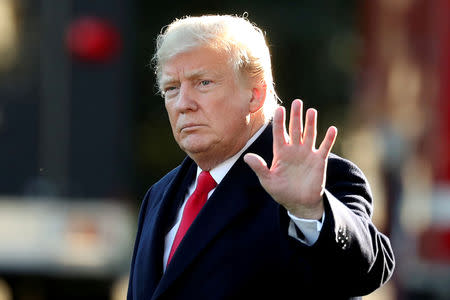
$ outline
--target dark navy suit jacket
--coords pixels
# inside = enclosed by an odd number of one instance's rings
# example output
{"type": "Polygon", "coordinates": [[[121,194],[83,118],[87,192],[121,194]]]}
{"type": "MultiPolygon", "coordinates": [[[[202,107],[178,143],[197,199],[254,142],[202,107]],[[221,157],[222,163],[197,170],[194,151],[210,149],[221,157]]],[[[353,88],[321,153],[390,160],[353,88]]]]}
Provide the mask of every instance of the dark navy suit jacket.
{"type": "MultiPolygon", "coordinates": [[[[288,235],[289,218],[285,209],[277,203],[263,189],[254,173],[243,160],[243,154],[217,187],[189,229],[163,275],[163,264],[164,239],[174,222],[175,216],[185,196],[188,186],[194,179],[197,166],[190,158],[186,158],[180,166],[170,172],[148,190],[141,207],[130,273],[128,300],[177,299],[348,299],[369,293],[387,281],[393,272],[394,259],[389,240],[375,228],[371,220],[372,210],[372,199],[369,187],[363,174],[354,164],[331,153],[328,162],[325,202],[325,220],[318,241],[311,247],[307,246],[288,235]]],[[[270,166],[272,158],[272,130],[270,125],[247,151],[261,155],[270,166]]]]}

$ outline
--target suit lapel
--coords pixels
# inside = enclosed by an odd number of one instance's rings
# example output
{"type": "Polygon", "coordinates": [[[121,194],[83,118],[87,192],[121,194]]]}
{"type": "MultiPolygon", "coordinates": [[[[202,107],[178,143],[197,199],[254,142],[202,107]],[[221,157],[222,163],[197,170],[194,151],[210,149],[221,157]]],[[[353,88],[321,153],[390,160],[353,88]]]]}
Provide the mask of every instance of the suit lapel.
{"type": "Polygon", "coordinates": [[[243,160],[243,155],[248,152],[252,153],[256,153],[262,156],[270,167],[272,159],[272,130],[270,124],[261,135],[238,160],[218,186],[196,218],[178,247],[159,284],[152,299],[157,299],[186,268],[196,257],[200,255],[210,242],[236,217],[254,205],[258,205],[260,199],[255,199],[254,195],[262,191],[259,181],[254,173],[243,160]]]}
{"type": "Polygon", "coordinates": [[[178,171],[175,175],[173,179],[162,193],[160,199],[153,199],[157,205],[147,210],[152,212],[151,216],[146,218],[150,223],[144,227],[149,228],[149,237],[146,241],[147,246],[141,247],[148,253],[141,256],[148,257],[146,269],[148,276],[144,286],[145,291],[142,295],[151,295],[156,288],[163,274],[163,258],[165,237],[175,219],[176,214],[181,204],[188,187],[195,175],[196,165],[188,158],[186,158],[178,171]]]}

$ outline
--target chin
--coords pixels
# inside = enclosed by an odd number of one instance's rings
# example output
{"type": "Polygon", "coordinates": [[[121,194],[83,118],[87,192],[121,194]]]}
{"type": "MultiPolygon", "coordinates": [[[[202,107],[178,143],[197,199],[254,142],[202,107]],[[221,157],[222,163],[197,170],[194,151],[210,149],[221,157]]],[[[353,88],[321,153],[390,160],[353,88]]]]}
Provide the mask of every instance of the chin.
{"type": "Polygon", "coordinates": [[[182,141],[179,145],[181,149],[189,155],[193,154],[193,155],[207,152],[211,148],[211,144],[200,141],[182,141]]]}

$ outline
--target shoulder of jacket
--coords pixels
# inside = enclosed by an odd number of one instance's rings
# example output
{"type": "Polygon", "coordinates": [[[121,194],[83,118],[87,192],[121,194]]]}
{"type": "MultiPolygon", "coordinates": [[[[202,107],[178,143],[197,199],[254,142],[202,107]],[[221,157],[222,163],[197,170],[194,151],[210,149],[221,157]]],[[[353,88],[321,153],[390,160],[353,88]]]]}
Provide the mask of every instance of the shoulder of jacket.
{"type": "Polygon", "coordinates": [[[328,167],[330,171],[337,170],[341,172],[345,170],[350,173],[359,176],[365,177],[361,169],[353,162],[347,159],[337,155],[331,152],[328,158],[328,167]]]}

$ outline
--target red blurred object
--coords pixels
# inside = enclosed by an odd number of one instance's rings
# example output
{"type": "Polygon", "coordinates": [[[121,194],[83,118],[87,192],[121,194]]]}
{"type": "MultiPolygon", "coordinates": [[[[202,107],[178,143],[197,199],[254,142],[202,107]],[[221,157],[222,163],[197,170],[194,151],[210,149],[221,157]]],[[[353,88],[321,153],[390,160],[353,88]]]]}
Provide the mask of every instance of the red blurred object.
{"type": "Polygon", "coordinates": [[[422,232],[419,238],[419,252],[421,257],[428,261],[435,262],[444,263],[450,263],[450,227],[432,227],[422,232]]]}
{"type": "Polygon", "coordinates": [[[81,61],[90,62],[106,62],[111,60],[119,54],[122,42],[120,34],[117,28],[112,24],[106,20],[96,17],[89,16],[80,18],[74,21],[68,28],[66,36],[66,45],[71,56],[81,61]]]}
{"type": "Polygon", "coordinates": [[[436,24],[437,26],[437,32],[438,38],[437,47],[439,63],[439,100],[437,104],[436,111],[438,118],[438,126],[439,146],[437,156],[439,158],[435,160],[436,177],[436,181],[441,183],[450,184],[450,1],[446,0],[439,0],[436,14],[437,18],[436,24]]]}

